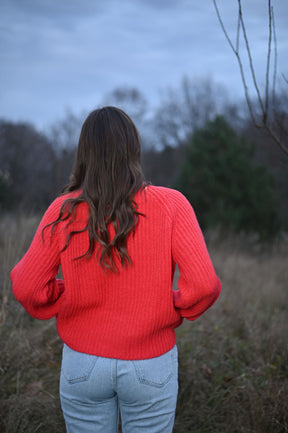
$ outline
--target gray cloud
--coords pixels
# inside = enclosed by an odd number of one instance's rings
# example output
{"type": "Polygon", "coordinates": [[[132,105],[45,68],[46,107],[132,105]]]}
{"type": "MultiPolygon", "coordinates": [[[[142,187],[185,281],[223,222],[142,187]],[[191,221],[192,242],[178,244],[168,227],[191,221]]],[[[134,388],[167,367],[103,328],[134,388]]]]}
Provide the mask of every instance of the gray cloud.
{"type": "Polygon", "coordinates": [[[1,10],[8,10],[15,13],[21,14],[41,16],[59,18],[67,18],[83,16],[87,16],[87,15],[101,12],[105,9],[105,5],[109,0],[104,1],[82,0],[60,0],[62,1],[54,0],[1,0],[1,10]]]}
{"type": "MultiPolygon", "coordinates": [[[[76,112],[98,103],[102,95],[120,85],[137,86],[150,99],[155,101],[161,88],[178,85],[184,74],[197,77],[208,76],[222,82],[239,95],[242,89],[236,62],[218,23],[212,2],[198,2],[190,0],[91,0],[2,0],[0,7],[0,48],[1,116],[16,118],[27,118],[42,123],[59,117],[67,105],[76,112]]],[[[257,72],[263,75],[265,62],[267,27],[267,13],[262,0],[242,0],[257,72]]],[[[284,19],[288,12],[288,2],[278,2],[275,7],[278,41],[279,71],[287,72],[287,26],[284,19]]],[[[219,8],[231,37],[235,37],[237,3],[230,0],[218,0],[219,8]]]]}

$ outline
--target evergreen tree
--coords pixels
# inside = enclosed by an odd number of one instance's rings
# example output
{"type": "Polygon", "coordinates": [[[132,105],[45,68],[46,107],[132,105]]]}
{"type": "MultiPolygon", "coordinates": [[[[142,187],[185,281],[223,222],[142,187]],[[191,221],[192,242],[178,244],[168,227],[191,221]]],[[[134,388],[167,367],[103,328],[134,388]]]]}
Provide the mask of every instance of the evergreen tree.
{"type": "Polygon", "coordinates": [[[212,121],[208,122],[204,128],[196,130],[187,144],[187,155],[178,181],[177,186],[186,196],[194,207],[201,226],[204,228],[218,226],[226,227],[237,231],[256,232],[265,237],[275,234],[279,228],[273,186],[273,180],[264,166],[255,163],[253,159],[253,147],[243,138],[239,137],[233,129],[222,116],[218,116],[212,121]]]}

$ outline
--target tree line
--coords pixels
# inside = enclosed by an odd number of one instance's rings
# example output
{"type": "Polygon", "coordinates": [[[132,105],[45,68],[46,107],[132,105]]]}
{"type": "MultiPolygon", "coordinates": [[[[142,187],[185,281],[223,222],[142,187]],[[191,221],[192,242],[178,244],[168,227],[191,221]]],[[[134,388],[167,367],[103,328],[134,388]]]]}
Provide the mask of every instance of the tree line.
{"type": "MultiPolygon", "coordinates": [[[[202,228],[221,227],[238,232],[253,232],[265,239],[287,229],[288,205],[288,158],[274,144],[265,131],[255,128],[243,103],[231,103],[224,89],[207,80],[197,81],[184,78],[179,87],[167,91],[158,107],[152,111],[142,93],[135,88],[117,88],[104,97],[103,104],[120,106],[132,117],[139,129],[142,140],[142,163],[146,179],[154,184],[177,188],[184,193],[193,205],[202,228]]],[[[72,168],[80,129],[86,113],[79,115],[69,112],[46,132],[41,132],[32,124],[0,119],[0,206],[2,211],[42,211],[56,197],[67,182],[72,168]]],[[[278,117],[287,128],[288,98],[283,94],[278,97],[278,117]]]]}

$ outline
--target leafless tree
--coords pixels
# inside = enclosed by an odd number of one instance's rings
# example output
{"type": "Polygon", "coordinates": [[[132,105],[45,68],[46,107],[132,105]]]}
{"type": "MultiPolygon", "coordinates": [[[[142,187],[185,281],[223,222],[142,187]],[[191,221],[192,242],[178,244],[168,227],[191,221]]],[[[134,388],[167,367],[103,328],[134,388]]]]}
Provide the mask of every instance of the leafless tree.
{"type": "Polygon", "coordinates": [[[4,174],[4,179],[9,187],[9,198],[10,204],[16,207],[23,206],[31,210],[39,209],[47,204],[52,198],[54,183],[54,176],[55,154],[52,146],[50,142],[44,134],[37,131],[33,125],[25,123],[16,123],[3,120],[0,120],[0,172],[4,174]]]}
{"type": "MultiPolygon", "coordinates": [[[[241,0],[237,0],[238,4],[238,13],[235,45],[228,33],[222,18],[217,4],[217,0],[213,0],[214,5],[218,19],[224,34],[231,48],[237,59],[238,65],[240,70],[241,78],[250,115],[254,125],[258,128],[266,131],[277,145],[288,155],[287,130],[287,111],[281,112],[277,109],[277,96],[276,91],[277,69],[277,45],[276,30],[273,7],[270,0],[267,0],[268,6],[268,40],[267,49],[266,70],[265,87],[261,94],[256,76],[252,54],[251,53],[250,44],[243,15],[241,0]],[[240,40],[243,36],[245,49],[249,60],[249,67],[256,96],[256,103],[252,100],[247,83],[247,74],[244,70],[243,63],[243,57],[239,50],[240,40]],[[271,55],[274,50],[274,61],[271,69],[272,60],[271,55]]],[[[287,78],[283,76],[284,81],[288,84],[287,78]]]]}
{"type": "Polygon", "coordinates": [[[59,153],[64,150],[69,151],[67,150],[75,149],[77,146],[82,124],[85,118],[88,113],[84,112],[80,114],[75,114],[69,109],[67,109],[65,115],[59,120],[53,123],[48,131],[48,135],[50,139],[53,144],[55,151],[59,153]]]}
{"type": "Polygon", "coordinates": [[[105,95],[102,101],[102,105],[113,105],[118,107],[124,110],[132,118],[136,125],[139,131],[141,136],[142,146],[145,149],[151,148],[154,142],[153,137],[151,133],[151,109],[147,100],[144,94],[140,90],[135,87],[125,86],[120,86],[115,88],[110,92],[105,95]]]}
{"type": "Polygon", "coordinates": [[[196,128],[204,126],[206,122],[213,119],[219,112],[223,112],[224,107],[227,103],[227,97],[224,87],[215,84],[210,78],[195,79],[191,79],[186,76],[184,76],[180,84],[177,88],[168,88],[165,93],[162,93],[162,101],[155,115],[155,127],[158,138],[159,147],[171,146],[172,147],[177,147],[186,142],[196,128]]]}
{"type": "Polygon", "coordinates": [[[142,121],[143,117],[145,117],[147,112],[147,101],[145,97],[141,92],[141,91],[134,87],[119,86],[114,89],[110,92],[105,95],[103,101],[104,105],[115,105],[121,108],[127,112],[133,119],[137,123],[142,121]]]}

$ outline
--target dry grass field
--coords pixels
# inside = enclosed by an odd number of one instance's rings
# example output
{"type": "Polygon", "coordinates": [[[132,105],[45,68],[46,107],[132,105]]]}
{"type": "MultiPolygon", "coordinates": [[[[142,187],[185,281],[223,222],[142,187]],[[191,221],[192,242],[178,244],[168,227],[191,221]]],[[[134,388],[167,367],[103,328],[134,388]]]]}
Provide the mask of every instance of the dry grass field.
{"type": "MultiPolygon", "coordinates": [[[[207,234],[207,244],[223,286],[221,297],[211,310],[194,322],[186,322],[177,330],[180,368],[179,378],[180,388],[174,433],[283,433],[288,431],[288,241],[283,240],[264,246],[244,236],[234,237],[213,232],[207,234]]],[[[0,370],[0,432],[5,433],[64,433],[65,429],[58,397],[58,382],[62,344],[57,335],[54,320],[43,322],[30,318],[12,297],[9,271],[28,247],[38,221],[38,217],[19,215],[15,216],[3,216],[0,220],[0,328],[1,335],[0,370]]]]}

